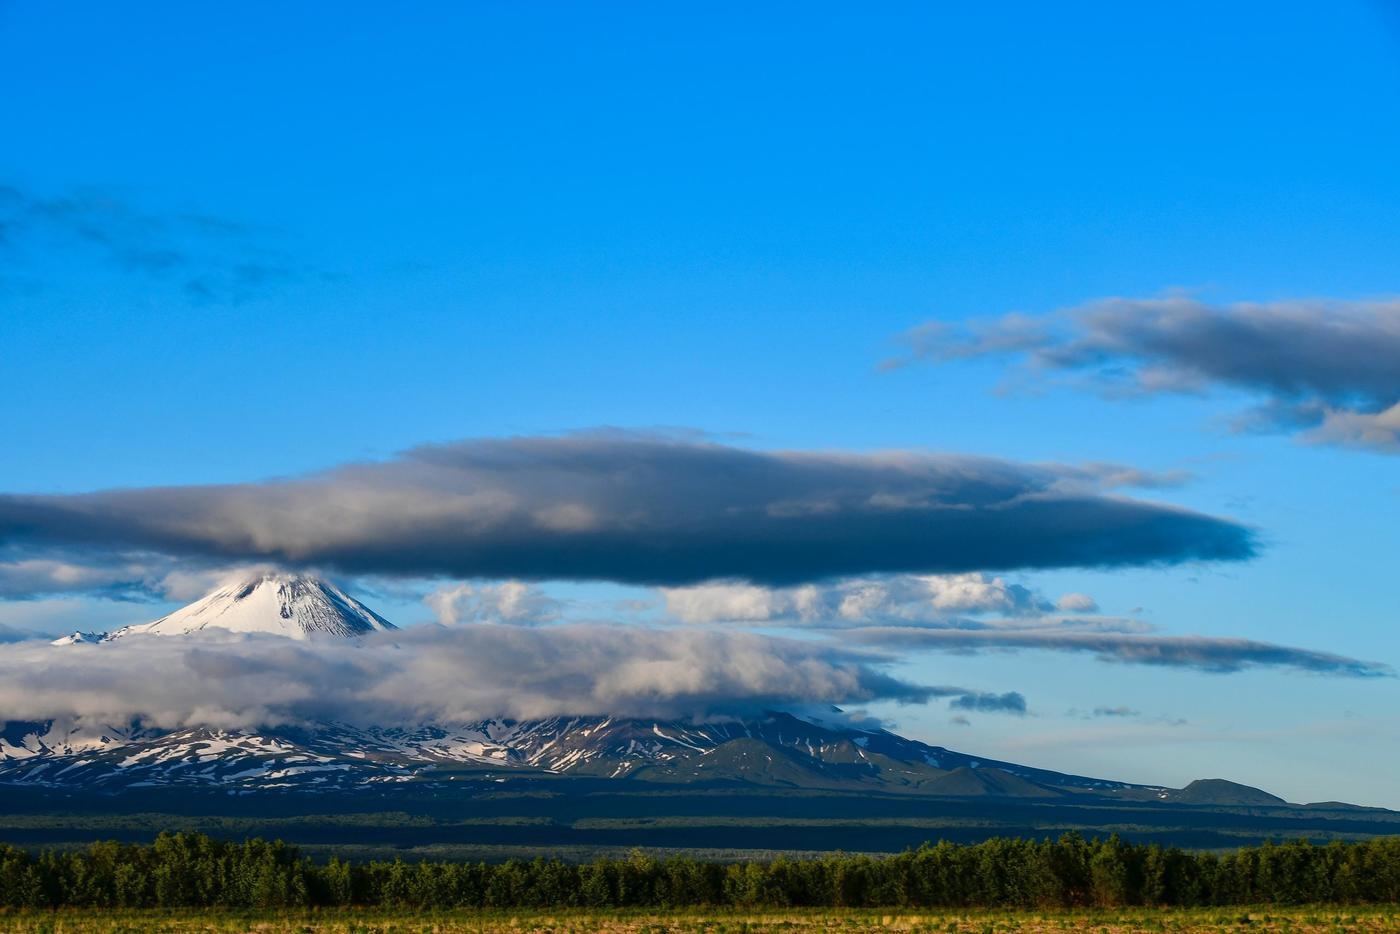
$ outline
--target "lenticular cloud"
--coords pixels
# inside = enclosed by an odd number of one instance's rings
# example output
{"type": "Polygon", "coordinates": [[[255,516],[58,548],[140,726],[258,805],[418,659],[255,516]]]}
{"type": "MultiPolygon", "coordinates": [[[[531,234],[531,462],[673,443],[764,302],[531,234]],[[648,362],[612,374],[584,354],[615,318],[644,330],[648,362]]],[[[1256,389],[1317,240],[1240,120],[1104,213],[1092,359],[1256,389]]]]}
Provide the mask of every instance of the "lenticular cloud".
{"type": "Polygon", "coordinates": [[[755,451],[652,437],[582,435],[475,441],[420,447],[387,462],[350,465],[296,479],[240,484],[114,490],[78,495],[0,495],[0,545],[15,549],[74,549],[100,552],[143,551],[213,562],[270,561],[287,566],[323,566],[343,573],[526,579],[583,579],[672,586],[722,578],[780,585],[864,573],[936,573],[1081,566],[1104,567],[1250,558],[1254,550],[1250,530],[1227,520],[1111,493],[1113,485],[1151,480],[1123,467],[1024,464],[984,458],[910,453],[859,454],[755,451]]]}

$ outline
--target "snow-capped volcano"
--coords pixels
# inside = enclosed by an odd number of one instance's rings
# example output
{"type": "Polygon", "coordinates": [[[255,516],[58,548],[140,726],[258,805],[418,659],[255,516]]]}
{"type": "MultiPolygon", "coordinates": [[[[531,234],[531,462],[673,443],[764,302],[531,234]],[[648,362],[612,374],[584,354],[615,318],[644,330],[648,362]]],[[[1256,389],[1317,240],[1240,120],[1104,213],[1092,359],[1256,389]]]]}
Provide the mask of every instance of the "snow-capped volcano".
{"type": "Polygon", "coordinates": [[[209,629],[220,629],[238,633],[274,634],[302,640],[320,636],[353,637],[376,631],[393,630],[395,626],[329,582],[308,576],[264,572],[219,588],[201,599],[151,623],[129,626],[112,634],[110,640],[132,635],[185,635],[209,629]]]}

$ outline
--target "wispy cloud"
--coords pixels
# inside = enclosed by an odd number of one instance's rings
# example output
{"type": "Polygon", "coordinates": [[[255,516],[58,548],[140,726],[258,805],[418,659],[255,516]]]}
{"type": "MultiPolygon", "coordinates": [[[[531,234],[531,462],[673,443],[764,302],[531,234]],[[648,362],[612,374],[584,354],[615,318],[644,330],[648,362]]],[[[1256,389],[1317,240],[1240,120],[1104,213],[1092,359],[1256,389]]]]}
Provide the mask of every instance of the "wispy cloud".
{"type": "Polygon", "coordinates": [[[29,630],[21,629],[0,623],[0,644],[17,643],[46,638],[42,635],[29,630]]]}
{"type": "Polygon", "coordinates": [[[1129,718],[1141,716],[1141,712],[1135,709],[1124,706],[1116,706],[1114,707],[1098,707],[1093,709],[1092,716],[1097,717],[1114,717],[1121,718],[1125,717],[1129,718]]]}
{"type": "Polygon", "coordinates": [[[1303,440],[1400,453],[1400,299],[1353,301],[1326,299],[1254,303],[1212,304],[1182,294],[1156,298],[1110,298],[1038,317],[1016,314],[955,324],[931,322],[908,331],[902,338],[907,353],[884,364],[887,369],[918,361],[944,363],[982,357],[1007,357],[1025,360],[1032,376],[1055,372],[1087,373],[1096,389],[1109,394],[1147,394],[1202,391],[1222,387],[1255,395],[1261,402],[1238,418],[1236,428],[1293,431],[1303,440]]]}
{"type": "Polygon", "coordinates": [[[990,569],[1123,566],[1250,558],[1255,550],[1251,531],[1230,521],[1108,492],[1104,485],[1119,482],[1100,469],[905,452],[874,454],[767,452],[661,438],[577,435],[470,441],[415,448],[390,461],[350,465],[300,478],[257,483],[116,490],[78,495],[0,495],[0,542],[18,546],[141,550],[215,563],[264,560],[291,566],[320,566],[351,574],[535,580],[588,579],[671,586],[725,578],[777,586],[869,573],[957,573],[990,569]]]}
{"type": "Polygon", "coordinates": [[[1040,650],[1091,654],[1106,662],[1184,668],[1216,673],[1229,673],[1255,668],[1285,668],[1320,674],[1353,677],[1389,677],[1395,675],[1390,665],[1359,660],[1334,654],[1238,638],[1081,632],[993,630],[939,630],[909,627],[884,627],[852,630],[844,634],[849,641],[867,645],[970,653],[1000,650],[1040,650]]]}
{"type": "Polygon", "coordinates": [[[0,600],[38,600],[56,597],[78,596],[120,601],[188,600],[203,595],[232,575],[246,576],[256,568],[246,565],[235,566],[183,565],[173,556],[145,551],[108,551],[90,548],[36,547],[0,544],[0,600]]]}
{"type": "Polygon", "coordinates": [[[1067,712],[1066,716],[1072,719],[1085,720],[1131,720],[1142,724],[1163,725],[1174,727],[1183,727],[1189,725],[1185,718],[1156,715],[1148,716],[1138,709],[1122,705],[1116,706],[1099,706],[1087,711],[1072,709],[1067,712]]]}
{"type": "Polygon", "coordinates": [[[34,255],[56,251],[87,253],[116,271],[168,284],[195,301],[236,302],[258,296],[277,286],[303,277],[310,269],[267,243],[265,233],[233,220],[195,212],[151,212],[140,207],[129,198],[108,190],[85,188],[58,194],[40,193],[0,183],[0,255],[11,269],[22,273],[31,267],[34,255]]]}

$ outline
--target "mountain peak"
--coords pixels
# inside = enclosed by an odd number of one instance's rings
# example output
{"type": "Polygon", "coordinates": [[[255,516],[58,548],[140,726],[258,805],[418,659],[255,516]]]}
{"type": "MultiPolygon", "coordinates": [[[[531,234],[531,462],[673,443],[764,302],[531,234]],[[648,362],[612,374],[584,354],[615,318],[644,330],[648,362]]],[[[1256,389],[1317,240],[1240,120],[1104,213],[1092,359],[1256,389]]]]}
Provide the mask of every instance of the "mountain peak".
{"type": "Polygon", "coordinates": [[[88,632],[77,630],[52,641],[50,645],[61,646],[77,644],[92,644],[104,642],[109,638],[108,633],[88,632]]]}
{"type": "Polygon", "coordinates": [[[151,623],[131,626],[112,634],[111,639],[132,635],[185,635],[210,629],[219,629],[237,633],[274,634],[302,640],[325,636],[349,638],[396,627],[330,582],[310,576],[275,572],[259,572],[220,587],[199,600],[151,623]]]}

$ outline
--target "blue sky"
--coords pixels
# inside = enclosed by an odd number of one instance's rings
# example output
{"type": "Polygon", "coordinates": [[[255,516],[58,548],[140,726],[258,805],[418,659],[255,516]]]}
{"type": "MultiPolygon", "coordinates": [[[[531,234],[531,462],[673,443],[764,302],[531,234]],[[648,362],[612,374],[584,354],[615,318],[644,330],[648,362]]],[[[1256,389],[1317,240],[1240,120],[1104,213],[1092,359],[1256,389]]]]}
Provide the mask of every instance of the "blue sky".
{"type": "MultiPolygon", "coordinates": [[[[336,12],[249,3],[234,11],[184,5],[0,5],[0,182],[34,202],[79,198],[111,237],[93,238],[62,224],[0,236],[0,423],[10,455],[0,460],[0,491],[34,493],[248,481],[382,458],[426,442],[613,427],[693,429],[740,448],[864,452],[907,448],[1039,462],[1111,462],[1192,475],[1184,485],[1132,494],[1238,520],[1256,529],[1262,550],[1254,560],[1140,569],[1004,572],[1004,578],[1048,593],[1087,592],[1106,614],[1135,617],[1167,633],[1244,637],[1400,665],[1393,566],[1399,486],[1394,455],[1224,427],[1243,406],[1237,389],[1114,399],[1049,382],[998,393],[1017,364],[993,357],[881,370],[909,327],[1020,312],[1036,316],[1110,296],[1155,297],[1180,288],[1212,304],[1394,296],[1400,248],[1400,16],[1380,3],[1184,5],[1167,8],[885,5],[876,13],[841,5],[658,7],[340,5],[336,12]]],[[[1025,651],[968,655],[911,651],[896,668],[906,678],[1025,694],[1029,716],[971,715],[957,726],[945,705],[872,708],[921,740],[1104,777],[1178,784],[1219,774],[1298,799],[1400,805],[1389,776],[1400,764],[1400,691],[1394,678],[1347,679],[1265,669],[1224,675],[1106,663],[1085,655],[1025,651]],[[1068,713],[1122,705],[1143,716],[1086,718],[1068,713]]],[[[0,602],[0,624],[49,630],[149,620],[166,605],[45,597],[0,602]]],[[[580,619],[649,590],[606,583],[542,584],[580,619]]],[[[402,623],[432,618],[416,597],[388,594],[375,606],[402,623]]]]}

